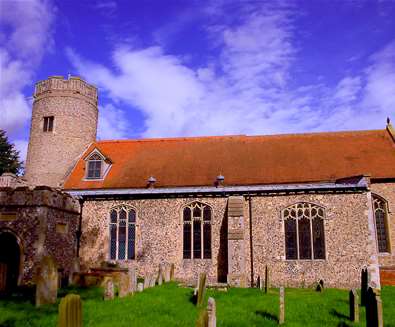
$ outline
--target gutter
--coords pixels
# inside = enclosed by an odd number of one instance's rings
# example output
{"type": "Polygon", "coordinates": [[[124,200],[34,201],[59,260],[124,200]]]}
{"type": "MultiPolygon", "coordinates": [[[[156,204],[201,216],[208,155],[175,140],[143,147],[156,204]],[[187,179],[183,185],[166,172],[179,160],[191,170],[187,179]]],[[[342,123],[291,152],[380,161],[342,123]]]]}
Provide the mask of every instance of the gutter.
{"type": "Polygon", "coordinates": [[[361,177],[357,182],[343,183],[330,182],[326,183],[285,184],[277,184],[245,186],[241,186],[205,187],[206,186],[198,187],[149,188],[105,189],[66,190],[63,190],[73,196],[79,196],[90,197],[103,196],[142,195],[171,195],[194,194],[211,194],[223,196],[229,194],[239,194],[281,192],[323,191],[344,191],[348,190],[361,191],[370,189],[367,177],[361,177]]]}

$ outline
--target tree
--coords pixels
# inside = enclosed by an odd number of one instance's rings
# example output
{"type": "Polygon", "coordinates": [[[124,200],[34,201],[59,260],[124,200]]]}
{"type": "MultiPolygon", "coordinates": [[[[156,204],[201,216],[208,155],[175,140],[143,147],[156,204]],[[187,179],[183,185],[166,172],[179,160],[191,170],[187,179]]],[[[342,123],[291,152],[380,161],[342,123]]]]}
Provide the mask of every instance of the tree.
{"type": "Polygon", "coordinates": [[[21,172],[23,165],[19,158],[19,152],[15,148],[14,144],[10,143],[8,139],[5,131],[0,129],[0,175],[6,172],[8,172],[16,174],[21,172]]]}

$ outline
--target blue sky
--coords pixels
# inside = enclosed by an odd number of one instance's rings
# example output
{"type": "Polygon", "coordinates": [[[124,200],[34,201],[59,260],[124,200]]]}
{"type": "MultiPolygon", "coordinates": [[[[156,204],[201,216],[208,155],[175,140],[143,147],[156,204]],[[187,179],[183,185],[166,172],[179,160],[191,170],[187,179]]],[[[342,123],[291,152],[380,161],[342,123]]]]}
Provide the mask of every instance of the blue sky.
{"type": "Polygon", "coordinates": [[[323,1],[204,1],[182,0],[110,1],[76,1],[0,0],[0,128],[5,129],[24,157],[28,139],[32,97],[35,82],[53,75],[78,75],[99,88],[99,139],[108,139],[205,135],[244,134],[263,134],[372,129],[384,129],[387,115],[395,119],[395,7],[395,1],[323,1]]]}

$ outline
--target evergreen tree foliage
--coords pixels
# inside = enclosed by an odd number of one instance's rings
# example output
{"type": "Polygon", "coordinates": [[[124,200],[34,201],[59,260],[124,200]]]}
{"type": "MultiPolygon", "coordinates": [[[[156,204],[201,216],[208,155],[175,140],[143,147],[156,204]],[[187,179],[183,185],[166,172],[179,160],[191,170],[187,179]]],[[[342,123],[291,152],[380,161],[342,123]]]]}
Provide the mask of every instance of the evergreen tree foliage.
{"type": "Polygon", "coordinates": [[[0,175],[6,172],[8,172],[16,174],[21,172],[22,168],[22,163],[19,158],[19,152],[15,148],[14,144],[10,143],[8,139],[5,131],[0,129],[0,175]]]}

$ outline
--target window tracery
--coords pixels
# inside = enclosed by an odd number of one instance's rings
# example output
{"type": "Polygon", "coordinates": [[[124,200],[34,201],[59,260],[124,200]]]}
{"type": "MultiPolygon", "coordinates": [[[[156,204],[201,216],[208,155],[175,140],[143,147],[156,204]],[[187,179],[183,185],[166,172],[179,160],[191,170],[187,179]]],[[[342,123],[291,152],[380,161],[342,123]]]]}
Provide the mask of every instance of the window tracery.
{"type": "Polygon", "coordinates": [[[374,215],[375,217],[376,230],[378,247],[379,252],[383,253],[384,252],[390,252],[389,247],[388,227],[387,223],[388,215],[387,202],[382,198],[376,195],[372,195],[374,215]]]}
{"type": "Polygon", "coordinates": [[[284,223],[286,259],[294,260],[297,259],[325,259],[325,246],[324,223],[325,213],[324,208],[312,203],[298,203],[284,209],[282,212],[282,216],[284,223]]]}
{"type": "Polygon", "coordinates": [[[110,212],[110,259],[113,260],[131,260],[135,259],[135,247],[136,225],[136,212],[133,208],[126,206],[120,206],[113,208],[110,212]]]}
{"type": "Polygon", "coordinates": [[[211,224],[212,212],[210,207],[200,202],[194,202],[183,208],[183,259],[211,259],[211,224]]]}

